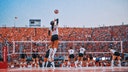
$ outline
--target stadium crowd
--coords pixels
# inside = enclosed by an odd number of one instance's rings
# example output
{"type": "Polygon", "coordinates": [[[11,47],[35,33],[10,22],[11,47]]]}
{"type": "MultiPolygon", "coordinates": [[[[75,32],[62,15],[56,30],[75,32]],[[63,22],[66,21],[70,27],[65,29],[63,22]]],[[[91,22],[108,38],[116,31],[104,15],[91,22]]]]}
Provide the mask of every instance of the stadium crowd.
{"type": "MultiPolygon", "coordinates": [[[[122,25],[118,26],[110,26],[106,27],[90,28],[71,28],[69,27],[59,28],[59,41],[123,41],[123,53],[128,53],[128,25],[122,25]]],[[[47,33],[48,29],[49,28],[28,28],[10,27],[1,27],[0,30],[0,47],[2,51],[2,46],[3,46],[5,42],[4,42],[5,40],[7,44],[9,49],[8,54],[13,53],[13,42],[11,41],[50,41],[50,38],[47,33]]],[[[116,48],[116,50],[120,51],[121,45],[121,44],[117,42],[113,43],[86,43],[82,42],[84,43],[75,43],[77,44],[69,43],[60,43],[57,51],[58,53],[54,56],[56,56],[56,58],[62,57],[64,60],[64,55],[60,53],[59,52],[67,52],[70,46],[74,46],[74,49],[77,53],[78,49],[78,45],[84,45],[84,48],[85,46],[87,52],[108,52],[108,48],[111,47],[111,46],[116,48]]],[[[15,53],[20,53],[24,48],[28,53],[32,52],[31,49],[32,51],[31,47],[33,48],[37,48],[38,50],[38,52],[44,52],[42,55],[42,57],[44,57],[44,53],[46,52],[45,47],[48,46],[44,43],[26,43],[22,42],[20,43],[16,43],[15,46],[15,53]]],[[[99,54],[95,54],[95,53],[92,55],[96,58],[97,57],[101,58],[104,57],[108,57],[108,59],[111,55],[109,53],[99,54]]],[[[12,58],[16,58],[14,59],[17,60],[19,59],[19,55],[17,54],[13,54],[11,55],[7,58],[11,61],[12,58]]],[[[60,60],[57,60],[56,65],[59,63],[59,65],[63,63],[60,63],[60,60]]],[[[27,54],[28,58],[32,55],[28,54],[27,54]]],[[[61,62],[63,62],[62,60],[61,62]]],[[[106,63],[108,63],[107,61],[106,63]]]]}

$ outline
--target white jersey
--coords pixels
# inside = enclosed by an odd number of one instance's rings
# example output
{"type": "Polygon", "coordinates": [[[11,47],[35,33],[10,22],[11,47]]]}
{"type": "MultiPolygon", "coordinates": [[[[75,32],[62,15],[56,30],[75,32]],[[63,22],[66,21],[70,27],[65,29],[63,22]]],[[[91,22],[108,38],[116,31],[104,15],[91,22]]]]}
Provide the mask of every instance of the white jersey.
{"type": "Polygon", "coordinates": [[[111,49],[110,50],[111,53],[112,51],[113,55],[116,51],[117,50],[111,49]]]}
{"type": "Polygon", "coordinates": [[[81,47],[80,49],[80,53],[84,54],[85,50],[86,49],[81,47]]]}
{"type": "Polygon", "coordinates": [[[52,32],[52,35],[58,35],[58,25],[56,25],[58,24],[54,25],[53,31],[50,27],[50,31],[52,32]]]}
{"type": "Polygon", "coordinates": [[[69,54],[74,54],[74,50],[73,49],[69,49],[71,50],[68,50],[69,54]]]}

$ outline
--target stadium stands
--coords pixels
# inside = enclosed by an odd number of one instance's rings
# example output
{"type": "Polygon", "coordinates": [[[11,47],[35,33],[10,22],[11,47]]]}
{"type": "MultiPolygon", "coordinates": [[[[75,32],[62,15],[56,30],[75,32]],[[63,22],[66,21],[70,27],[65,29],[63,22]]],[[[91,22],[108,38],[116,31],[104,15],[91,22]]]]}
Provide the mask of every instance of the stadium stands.
{"type": "MultiPolygon", "coordinates": [[[[59,28],[59,40],[62,41],[123,41],[123,53],[128,53],[128,25],[122,25],[118,26],[110,26],[106,27],[90,28],[73,28],[67,27],[63,28],[59,28]]],[[[8,52],[11,53],[13,52],[13,45],[12,41],[50,41],[50,38],[47,33],[48,33],[48,28],[30,28],[14,27],[1,27],[0,30],[0,47],[1,49],[3,44],[4,44],[4,40],[5,40],[7,40],[9,46],[8,46],[10,51],[8,52]],[[3,41],[3,37],[4,39],[3,41]]],[[[109,44],[106,43],[102,44],[98,44],[97,42],[95,47],[93,46],[95,45],[87,43],[89,44],[86,44],[85,46],[87,49],[87,51],[96,52],[100,51],[101,52],[108,52],[108,51],[107,47],[108,49],[109,44]],[[101,48],[105,47],[104,48],[104,49],[101,48]]],[[[31,48],[29,44],[24,44],[20,43],[22,44],[16,44],[16,50],[14,51],[19,52],[21,51],[19,51],[20,49],[18,48],[22,48],[22,46],[26,47],[26,52],[30,52],[30,50],[28,49],[27,48],[31,48]],[[25,45],[27,46],[24,46],[25,45]]],[[[61,45],[62,47],[66,47],[65,50],[62,51],[65,52],[69,49],[67,48],[73,44],[64,44],[66,45],[61,45]]],[[[43,51],[44,53],[45,51],[45,50],[43,46],[41,44],[39,47],[38,45],[39,52],[43,51]]],[[[16,58],[18,56],[14,55],[11,55],[11,56],[16,58]]],[[[110,56],[109,54],[105,54],[106,57],[110,56]]],[[[77,45],[75,46],[76,50],[78,50],[77,45]]],[[[96,56],[100,56],[97,54],[93,55],[96,56]]],[[[33,44],[33,46],[34,46],[36,47],[37,46],[33,44]]],[[[118,46],[118,43],[116,45],[118,46]]],[[[118,47],[116,47],[118,48],[120,47],[118,47]]],[[[58,54],[57,56],[59,56],[58,54]]]]}

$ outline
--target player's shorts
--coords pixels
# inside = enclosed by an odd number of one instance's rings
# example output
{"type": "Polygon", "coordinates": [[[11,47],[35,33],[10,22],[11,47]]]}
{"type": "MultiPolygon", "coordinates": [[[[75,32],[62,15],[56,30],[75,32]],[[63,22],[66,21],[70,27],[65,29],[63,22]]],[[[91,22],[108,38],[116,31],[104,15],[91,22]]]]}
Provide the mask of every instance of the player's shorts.
{"type": "Polygon", "coordinates": [[[34,54],[33,53],[32,58],[36,59],[34,58],[36,58],[38,57],[34,54]]]}
{"type": "Polygon", "coordinates": [[[68,58],[74,58],[74,55],[72,54],[68,56],[70,57],[68,58]]]}
{"type": "Polygon", "coordinates": [[[67,61],[69,60],[64,60],[67,61]]]}
{"type": "Polygon", "coordinates": [[[83,57],[83,54],[81,53],[79,53],[79,57],[83,57]]]}
{"type": "Polygon", "coordinates": [[[45,58],[48,58],[49,56],[49,54],[47,54],[46,53],[45,58]]]}
{"type": "Polygon", "coordinates": [[[91,61],[93,58],[92,56],[88,58],[90,58],[91,61]]]}
{"type": "Polygon", "coordinates": [[[25,56],[21,56],[21,59],[25,59],[25,56]]]}
{"type": "Polygon", "coordinates": [[[21,56],[21,59],[25,59],[26,57],[25,53],[24,55],[23,53],[21,56]]]}
{"type": "Polygon", "coordinates": [[[56,35],[52,35],[51,41],[54,41],[59,39],[57,33],[56,35]]]}
{"type": "Polygon", "coordinates": [[[119,52],[115,52],[114,55],[116,56],[120,56],[120,53],[119,52]]]}

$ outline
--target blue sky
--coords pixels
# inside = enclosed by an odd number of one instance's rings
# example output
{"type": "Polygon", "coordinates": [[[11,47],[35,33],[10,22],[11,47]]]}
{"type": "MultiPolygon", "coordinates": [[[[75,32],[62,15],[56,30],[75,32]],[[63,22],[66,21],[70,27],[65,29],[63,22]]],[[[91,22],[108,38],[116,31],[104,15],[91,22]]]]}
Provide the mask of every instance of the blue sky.
{"type": "Polygon", "coordinates": [[[5,25],[10,27],[14,26],[14,22],[16,27],[24,27],[29,25],[29,19],[41,19],[41,26],[49,27],[50,26],[49,22],[55,18],[59,18],[60,21],[59,26],[61,27],[65,26],[74,27],[84,27],[82,26],[89,27],[97,27],[105,25],[106,26],[121,25],[123,21],[125,23],[123,24],[128,24],[128,0],[0,0],[0,27],[5,25]],[[55,15],[53,11],[56,10],[54,9],[58,9],[59,10],[59,14],[57,15],[55,15]],[[18,17],[17,21],[16,19],[15,21],[15,17],[18,17]]]}

